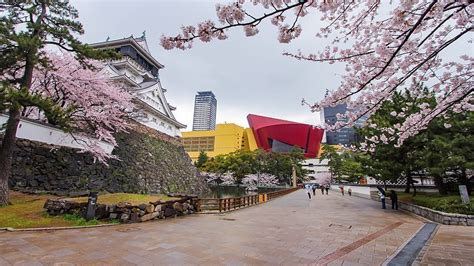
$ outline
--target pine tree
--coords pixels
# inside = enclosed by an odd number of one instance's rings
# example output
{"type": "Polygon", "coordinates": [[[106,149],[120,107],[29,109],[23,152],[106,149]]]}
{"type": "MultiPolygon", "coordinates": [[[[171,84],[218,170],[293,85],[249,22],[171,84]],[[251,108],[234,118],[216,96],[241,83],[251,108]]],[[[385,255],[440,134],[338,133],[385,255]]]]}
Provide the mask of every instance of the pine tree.
{"type": "Polygon", "coordinates": [[[87,58],[102,59],[111,56],[115,56],[115,52],[94,50],[86,44],[82,44],[75,36],[83,33],[83,26],[77,21],[78,11],[66,1],[58,0],[5,0],[0,3],[0,10],[3,14],[0,18],[0,75],[1,79],[0,90],[0,111],[7,112],[9,117],[5,127],[5,131],[0,149],[0,206],[8,204],[9,200],[8,193],[8,180],[11,173],[12,161],[12,156],[15,144],[17,128],[23,111],[28,107],[36,107],[45,114],[49,121],[67,129],[68,123],[67,119],[69,110],[63,108],[47,98],[31,94],[31,90],[34,69],[40,66],[44,68],[51,67],[45,49],[49,46],[56,46],[63,50],[74,53],[75,57],[87,68],[87,58]]]}
{"type": "Polygon", "coordinates": [[[208,160],[209,159],[207,154],[203,151],[200,151],[197,161],[195,162],[195,166],[199,169],[201,169],[208,160]]]}

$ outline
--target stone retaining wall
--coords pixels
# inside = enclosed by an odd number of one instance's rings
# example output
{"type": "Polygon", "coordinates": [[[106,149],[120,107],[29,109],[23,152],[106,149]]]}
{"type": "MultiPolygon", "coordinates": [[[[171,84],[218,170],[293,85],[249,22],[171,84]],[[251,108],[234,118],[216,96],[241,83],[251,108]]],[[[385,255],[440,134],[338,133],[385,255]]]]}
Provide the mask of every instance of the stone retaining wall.
{"type": "MultiPolygon", "coordinates": [[[[447,213],[435,210],[425,207],[404,202],[399,202],[399,209],[411,212],[418,215],[435,222],[448,225],[455,225],[474,226],[474,215],[470,215],[453,213],[447,213]]],[[[391,208],[391,201],[389,197],[386,197],[386,204],[387,208],[391,208]]],[[[380,198],[374,193],[371,197],[371,199],[380,202],[380,198]]]]}
{"type": "MultiPolygon", "coordinates": [[[[449,225],[455,225],[474,226],[474,215],[470,215],[450,213],[446,213],[428,208],[403,202],[399,202],[399,208],[413,213],[438,223],[449,225]]],[[[387,206],[391,205],[391,201],[388,200],[387,206]]]]}
{"type": "Polygon", "coordinates": [[[108,166],[94,161],[93,157],[87,153],[79,153],[78,149],[57,146],[21,139],[17,140],[13,158],[12,174],[9,183],[11,189],[24,192],[44,192],[62,195],[74,194],[81,195],[91,191],[142,193],[156,193],[161,194],[178,192],[189,194],[197,194],[208,189],[206,181],[202,178],[178,139],[173,138],[132,121],[132,128],[126,133],[115,134],[118,145],[113,151],[113,155],[119,156],[119,160],[109,159],[108,166]]]}
{"type": "MultiPolygon", "coordinates": [[[[99,204],[95,205],[95,219],[102,220],[106,219],[113,220],[118,220],[123,223],[130,223],[143,222],[155,219],[173,218],[177,216],[181,216],[195,213],[197,208],[197,202],[195,197],[185,197],[181,199],[162,202],[163,201],[151,202],[146,204],[134,205],[127,202],[121,202],[113,205],[99,204]]],[[[75,214],[82,217],[86,217],[87,207],[87,202],[76,202],[72,199],[49,199],[45,202],[44,207],[49,215],[75,214]]]]}

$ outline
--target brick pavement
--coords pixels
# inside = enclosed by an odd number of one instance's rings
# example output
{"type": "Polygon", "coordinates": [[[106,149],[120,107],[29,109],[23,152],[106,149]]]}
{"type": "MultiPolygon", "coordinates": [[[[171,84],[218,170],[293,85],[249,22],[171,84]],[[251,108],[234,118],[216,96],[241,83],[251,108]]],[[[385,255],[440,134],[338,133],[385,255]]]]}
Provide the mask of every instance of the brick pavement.
{"type": "Polygon", "coordinates": [[[440,225],[437,232],[429,246],[428,246],[422,259],[420,265],[474,265],[474,228],[466,226],[454,226],[440,225]]]}
{"type": "Polygon", "coordinates": [[[318,195],[312,200],[308,200],[304,191],[300,190],[267,203],[223,215],[199,215],[139,224],[120,225],[111,227],[39,232],[0,232],[0,265],[132,265],[184,265],[201,264],[212,265],[279,264],[286,265],[327,263],[331,265],[380,265],[418,230],[423,222],[405,213],[388,210],[381,210],[377,202],[356,197],[342,196],[334,191],[328,196],[318,195]]]}

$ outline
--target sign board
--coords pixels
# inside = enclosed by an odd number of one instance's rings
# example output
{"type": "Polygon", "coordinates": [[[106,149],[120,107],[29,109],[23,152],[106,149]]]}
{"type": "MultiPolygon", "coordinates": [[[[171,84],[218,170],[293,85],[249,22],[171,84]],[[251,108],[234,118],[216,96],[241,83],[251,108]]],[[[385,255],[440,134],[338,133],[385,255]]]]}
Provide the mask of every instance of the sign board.
{"type": "Polygon", "coordinates": [[[459,189],[461,198],[463,204],[468,204],[470,201],[466,186],[464,185],[459,185],[459,189]]]}
{"type": "Polygon", "coordinates": [[[94,219],[95,215],[95,210],[97,202],[98,192],[91,192],[89,193],[87,211],[86,216],[86,220],[88,221],[94,219]]]}

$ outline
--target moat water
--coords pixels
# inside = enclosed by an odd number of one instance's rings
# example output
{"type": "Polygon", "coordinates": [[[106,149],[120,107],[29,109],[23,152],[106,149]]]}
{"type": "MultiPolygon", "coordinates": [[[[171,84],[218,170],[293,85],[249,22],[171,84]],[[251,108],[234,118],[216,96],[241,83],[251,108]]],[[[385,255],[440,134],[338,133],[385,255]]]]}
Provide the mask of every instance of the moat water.
{"type": "Polygon", "coordinates": [[[201,197],[210,198],[224,198],[239,197],[251,195],[255,195],[259,193],[262,193],[275,191],[280,190],[286,188],[284,187],[259,187],[258,190],[253,191],[249,191],[245,189],[247,188],[243,186],[210,186],[211,191],[203,195],[201,195],[201,197]]]}

